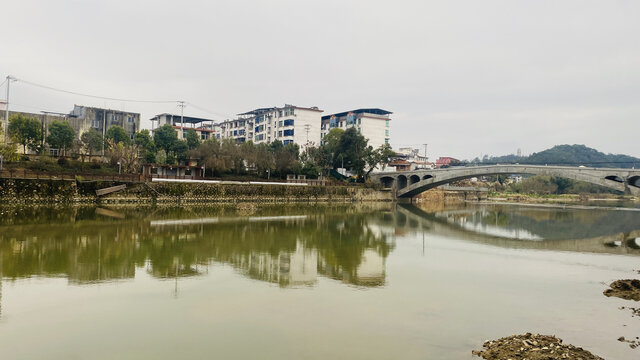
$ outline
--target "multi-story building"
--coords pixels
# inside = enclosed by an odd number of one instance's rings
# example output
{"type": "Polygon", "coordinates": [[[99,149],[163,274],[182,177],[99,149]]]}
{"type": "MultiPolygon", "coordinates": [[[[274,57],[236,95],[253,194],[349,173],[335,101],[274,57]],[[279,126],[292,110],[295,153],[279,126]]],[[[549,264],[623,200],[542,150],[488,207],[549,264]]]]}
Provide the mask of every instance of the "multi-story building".
{"type": "Polygon", "coordinates": [[[152,125],[152,132],[159,127],[168,124],[174,128],[178,135],[178,139],[185,139],[185,132],[189,129],[193,129],[199,135],[201,140],[207,140],[211,138],[220,138],[220,127],[214,123],[214,120],[209,119],[163,113],[155,116],[151,119],[152,125]]]}
{"type": "Polygon", "coordinates": [[[259,108],[239,115],[239,119],[228,120],[219,124],[221,131],[221,138],[231,138],[239,142],[252,141],[256,143],[268,143],[278,140],[284,144],[295,143],[299,145],[302,152],[308,146],[317,146],[320,142],[321,110],[316,107],[305,108],[287,104],[283,107],[259,108]]]}
{"type": "Polygon", "coordinates": [[[105,135],[107,130],[112,126],[119,126],[123,127],[132,140],[136,132],[140,130],[140,114],[116,110],[74,105],[74,109],[70,112],[69,117],[77,120],[70,122],[76,131],[76,136],[80,137],[82,133],[92,128],[98,131],[100,134],[105,135]]]}
{"type": "Polygon", "coordinates": [[[323,116],[321,122],[321,137],[323,138],[331,129],[336,128],[345,129],[349,127],[354,127],[368,140],[368,144],[374,148],[390,143],[390,116],[391,112],[377,108],[364,108],[323,116]]]}

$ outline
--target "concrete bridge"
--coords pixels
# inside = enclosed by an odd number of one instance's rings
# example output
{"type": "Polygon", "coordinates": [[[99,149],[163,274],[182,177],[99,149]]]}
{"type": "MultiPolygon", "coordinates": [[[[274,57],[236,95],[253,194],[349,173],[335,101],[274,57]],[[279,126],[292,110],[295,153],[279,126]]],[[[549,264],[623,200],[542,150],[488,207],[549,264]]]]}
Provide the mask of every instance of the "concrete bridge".
{"type": "Polygon", "coordinates": [[[378,181],[384,188],[393,190],[397,198],[410,198],[424,191],[455,181],[476,177],[491,175],[506,175],[515,174],[546,175],[560,177],[592,183],[635,195],[640,197],[640,170],[634,169],[573,167],[528,165],[493,165],[489,166],[459,167],[431,170],[426,169],[396,172],[382,172],[369,175],[373,181],[378,181]]]}

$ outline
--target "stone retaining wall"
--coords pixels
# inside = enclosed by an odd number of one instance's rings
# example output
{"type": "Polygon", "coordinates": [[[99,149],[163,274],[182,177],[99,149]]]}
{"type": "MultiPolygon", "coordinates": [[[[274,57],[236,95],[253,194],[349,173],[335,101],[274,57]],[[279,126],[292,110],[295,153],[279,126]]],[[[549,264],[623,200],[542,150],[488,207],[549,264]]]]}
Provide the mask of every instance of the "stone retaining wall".
{"type": "Polygon", "coordinates": [[[30,203],[147,203],[155,202],[170,203],[240,202],[244,201],[259,202],[348,202],[393,201],[391,193],[368,188],[351,186],[305,186],[226,184],[147,183],[129,184],[126,190],[98,198],[95,194],[95,190],[121,184],[117,182],[79,182],[66,180],[0,179],[0,202],[5,204],[30,203]]]}

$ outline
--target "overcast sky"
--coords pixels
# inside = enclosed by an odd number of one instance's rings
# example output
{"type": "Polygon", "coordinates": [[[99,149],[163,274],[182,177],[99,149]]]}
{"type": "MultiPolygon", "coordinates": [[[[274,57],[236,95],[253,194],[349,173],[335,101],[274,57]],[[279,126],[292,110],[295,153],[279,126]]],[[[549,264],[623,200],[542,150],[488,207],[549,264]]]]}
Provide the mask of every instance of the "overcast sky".
{"type": "MultiPolygon", "coordinates": [[[[640,156],[640,0],[539,0],[465,1],[281,0],[253,1],[233,0],[179,1],[1,0],[0,74],[62,89],[116,98],[188,101],[209,112],[188,105],[184,114],[221,120],[255,108],[288,104],[320,107],[326,114],[364,107],[377,107],[392,111],[391,140],[394,146],[429,143],[429,157],[448,156],[469,159],[477,156],[515,153],[519,147],[526,155],[559,144],[583,144],[607,152],[640,156]]],[[[35,112],[42,110],[69,112],[75,103],[142,112],[143,127],[151,127],[148,119],[157,113],[179,112],[174,104],[147,104],[106,101],[58,93],[17,82],[10,86],[14,109],[35,112]]]]}

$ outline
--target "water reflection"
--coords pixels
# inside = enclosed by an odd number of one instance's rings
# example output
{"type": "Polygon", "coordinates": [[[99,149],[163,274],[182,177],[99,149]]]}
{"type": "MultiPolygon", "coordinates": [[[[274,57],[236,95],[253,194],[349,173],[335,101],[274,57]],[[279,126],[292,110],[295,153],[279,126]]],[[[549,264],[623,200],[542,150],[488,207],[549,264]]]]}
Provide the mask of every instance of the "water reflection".
{"type": "Polygon", "coordinates": [[[640,236],[640,211],[593,209],[586,210],[555,208],[541,208],[521,206],[489,205],[462,206],[454,209],[438,209],[420,208],[408,205],[402,205],[397,209],[409,221],[408,226],[412,228],[410,221],[419,221],[422,228],[427,228],[430,232],[457,239],[468,240],[504,247],[603,253],[640,254],[636,239],[640,236]]]}
{"type": "Polygon", "coordinates": [[[89,208],[51,209],[20,209],[3,217],[0,235],[0,260],[2,276],[6,279],[16,279],[34,276],[67,277],[71,283],[82,284],[132,278],[142,269],[157,278],[194,276],[205,273],[212,262],[228,264],[250,278],[277,284],[283,287],[313,285],[321,275],[357,286],[379,286],[385,283],[385,259],[394,246],[390,233],[380,228],[375,219],[385,215],[381,211],[358,212],[345,216],[346,208],[324,208],[311,213],[292,208],[276,211],[282,214],[271,215],[275,209],[264,209],[265,215],[238,216],[234,209],[219,207],[211,209],[100,209],[89,208]]]}

